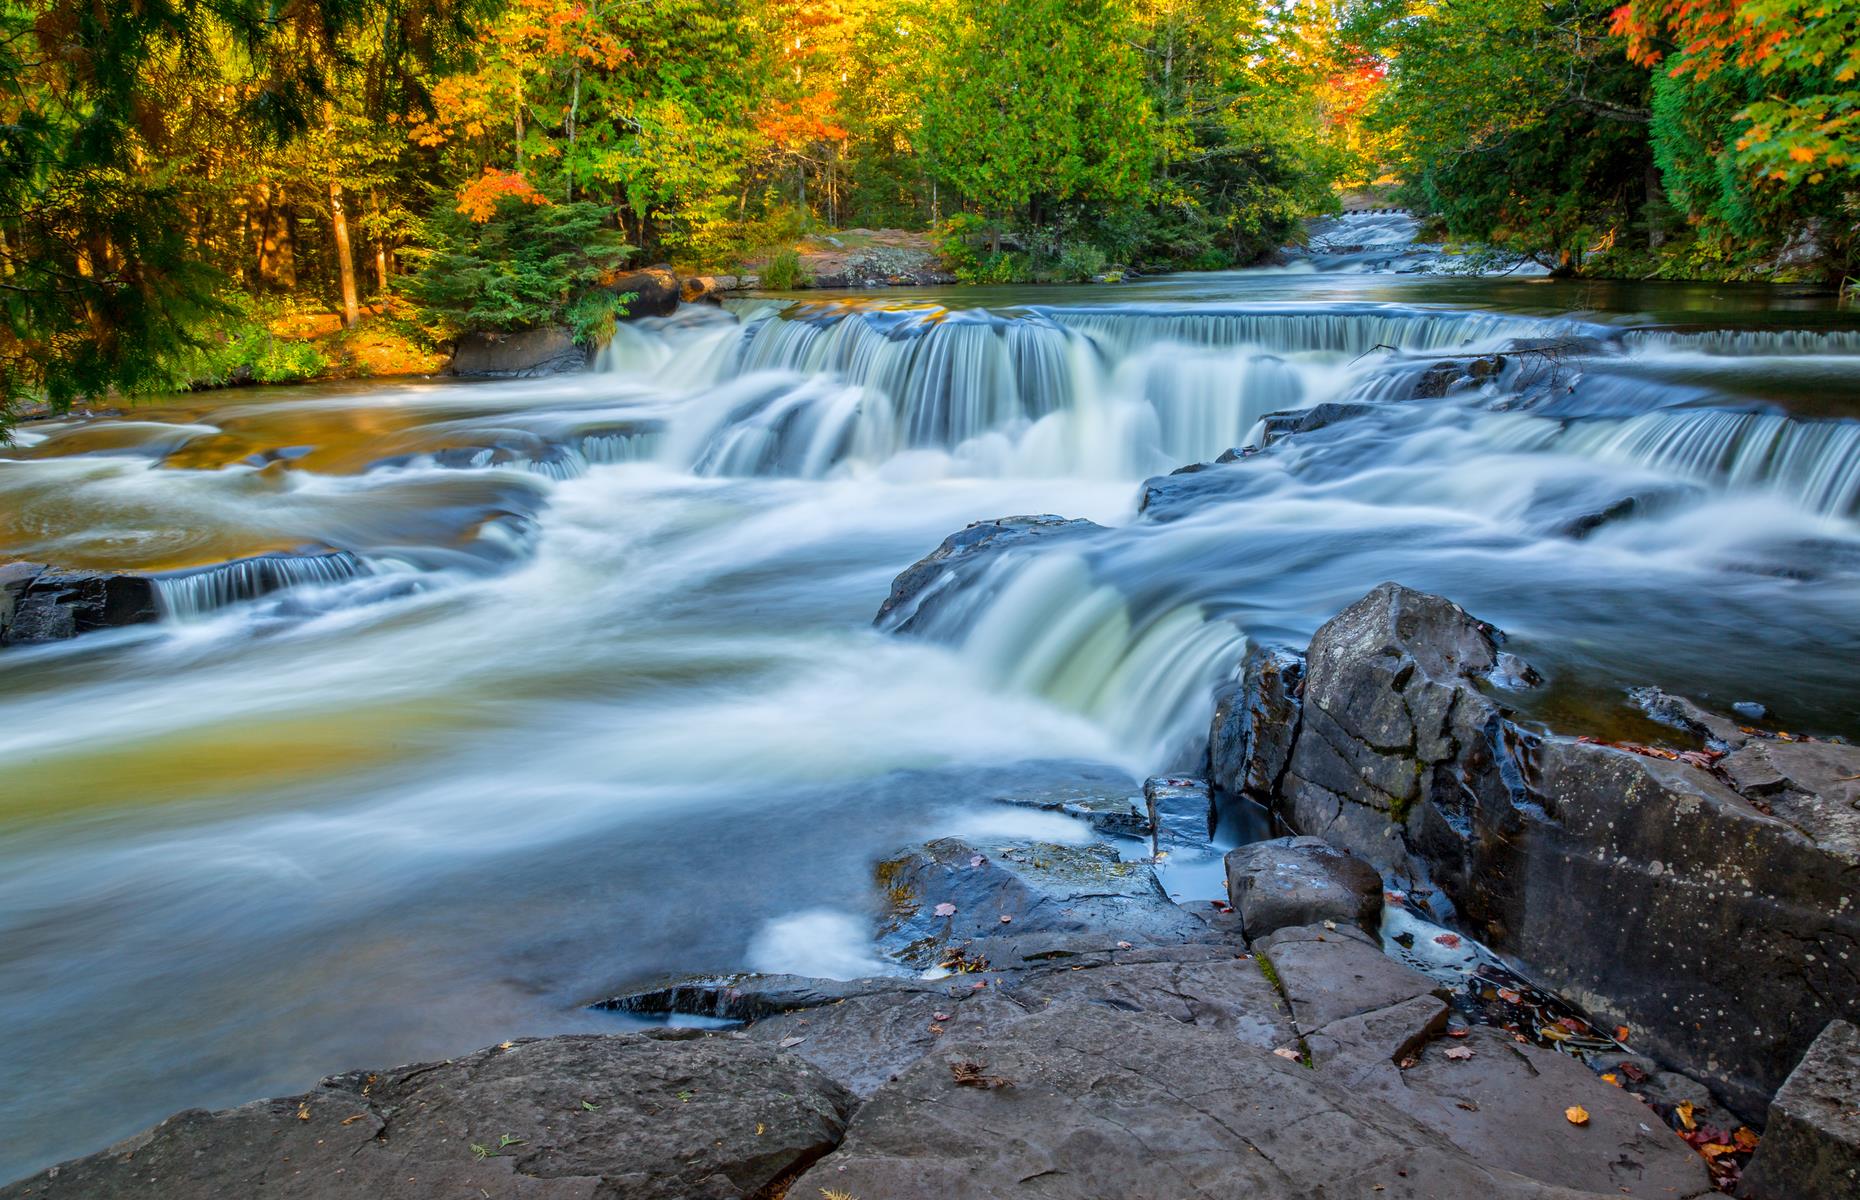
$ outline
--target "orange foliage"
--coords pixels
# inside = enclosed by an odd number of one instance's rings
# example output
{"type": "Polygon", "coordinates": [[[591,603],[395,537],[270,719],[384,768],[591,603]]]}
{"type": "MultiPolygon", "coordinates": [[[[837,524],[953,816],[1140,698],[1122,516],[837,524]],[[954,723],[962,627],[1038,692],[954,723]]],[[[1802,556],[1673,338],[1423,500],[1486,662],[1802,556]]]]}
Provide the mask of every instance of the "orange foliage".
{"type": "Polygon", "coordinates": [[[459,193],[457,211],[468,216],[473,223],[484,224],[494,216],[499,205],[508,199],[538,206],[546,205],[551,202],[520,173],[486,166],[482,175],[464,186],[459,193]]]}

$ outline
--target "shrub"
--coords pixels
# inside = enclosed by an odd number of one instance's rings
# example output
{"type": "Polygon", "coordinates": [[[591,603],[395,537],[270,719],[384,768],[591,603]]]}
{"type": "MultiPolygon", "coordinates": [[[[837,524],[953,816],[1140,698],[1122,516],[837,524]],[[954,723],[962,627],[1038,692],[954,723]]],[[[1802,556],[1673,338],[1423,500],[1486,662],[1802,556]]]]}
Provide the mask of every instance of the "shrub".
{"type": "Polygon", "coordinates": [[[800,260],[799,255],[791,246],[772,253],[759,274],[759,286],[773,290],[791,290],[811,284],[812,277],[800,260]]]}

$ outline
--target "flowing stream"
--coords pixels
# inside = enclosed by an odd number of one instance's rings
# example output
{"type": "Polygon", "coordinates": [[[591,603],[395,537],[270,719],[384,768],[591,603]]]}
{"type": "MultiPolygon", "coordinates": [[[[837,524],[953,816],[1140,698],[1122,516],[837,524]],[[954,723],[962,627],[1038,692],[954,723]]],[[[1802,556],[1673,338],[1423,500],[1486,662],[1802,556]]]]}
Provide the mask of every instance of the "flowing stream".
{"type": "MultiPolygon", "coordinates": [[[[377,383],[192,395],[110,416],[30,423],[0,456],[0,559],[160,572],[161,623],[0,653],[0,1180],[130,1133],[175,1109],[288,1093],[333,1070],[445,1055],[518,1035],[621,1027],[584,1003],[654,973],[755,968],[846,975],[873,970],[863,935],[871,862],[909,840],[965,830],[1084,839],[1081,826],[990,802],[1059,779],[1117,787],[1193,763],[1215,685],[1230,676],[1248,639],[1302,644],[1319,622],[1384,578],[1441,592],[1504,628],[1551,682],[1531,703],[1560,729],[1606,731],[1631,683],[1769,704],[1787,728],[1860,735],[1860,322],[1790,290],[1380,274],[1361,248],[1413,235],[1382,215],[1287,269],[1147,279],[1116,287],[759,298],[624,327],[588,373],[534,381],[377,383]],[[970,521],[1026,512],[1090,518],[1108,529],[966,573],[919,635],[895,637],[871,623],[894,575],[970,521]],[[1362,407],[1227,465],[1167,476],[1263,438],[1261,417],[1336,401],[1362,407]],[[1511,348],[1503,371],[1435,398],[1410,398],[1434,362],[1511,348]]],[[[1167,881],[1195,899],[1217,884],[1186,873],[1167,881]]]]}

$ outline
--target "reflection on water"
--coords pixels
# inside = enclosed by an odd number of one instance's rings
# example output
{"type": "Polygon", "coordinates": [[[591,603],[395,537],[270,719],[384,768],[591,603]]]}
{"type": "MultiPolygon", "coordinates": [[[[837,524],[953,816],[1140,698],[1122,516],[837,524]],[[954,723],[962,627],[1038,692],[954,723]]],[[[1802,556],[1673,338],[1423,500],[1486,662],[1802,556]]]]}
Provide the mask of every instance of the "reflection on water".
{"type": "Polygon", "coordinates": [[[902,842],[996,820],[985,801],[1016,779],[1051,780],[1053,758],[1098,764],[1099,777],[1130,782],[1192,756],[1210,692],[1250,638],[1302,642],[1317,623],[1385,577],[1444,592],[1507,628],[1554,679],[1544,705],[1606,704],[1626,681],[1765,700],[1792,725],[1860,733],[1847,664],[1860,660],[1860,446],[1853,421],[1860,349],[1806,298],[1751,289],[1392,277],[1309,270],[1140,280],[1126,288],[888,295],[875,304],[745,302],[628,327],[589,374],[530,382],[296,388],[190,397],[114,419],[40,423],[0,459],[0,554],[84,567],[174,571],[267,554],[320,554],[311,566],[250,565],[163,582],[172,620],[0,658],[0,1178],[93,1146],[179,1108],[294,1090],[327,1070],[444,1054],[518,1034],[614,1026],[576,1005],[644,974],[792,964],[833,974],[870,967],[859,941],[869,863],[902,842]],[[959,579],[925,636],[891,637],[869,625],[893,575],[969,520],[1042,511],[1095,519],[1109,532],[991,563],[959,579]],[[1522,337],[1560,345],[1556,388],[1533,387],[1518,369],[1440,399],[1409,400],[1417,374],[1444,356],[1501,350],[1522,337]],[[1166,480],[1137,515],[1141,481],[1256,438],[1262,415],[1335,399],[1372,407],[1233,464],[1166,480]],[[1625,334],[1660,321],[1809,330],[1785,337],[1625,334]]]}

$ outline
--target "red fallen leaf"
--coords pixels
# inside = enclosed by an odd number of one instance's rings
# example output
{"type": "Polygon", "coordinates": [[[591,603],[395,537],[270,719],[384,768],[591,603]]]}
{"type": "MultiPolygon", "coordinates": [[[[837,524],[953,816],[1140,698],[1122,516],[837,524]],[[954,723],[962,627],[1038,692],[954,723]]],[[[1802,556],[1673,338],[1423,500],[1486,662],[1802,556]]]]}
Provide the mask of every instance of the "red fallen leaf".
{"type": "Polygon", "coordinates": [[[1572,1034],[1585,1034],[1589,1028],[1584,1022],[1572,1017],[1558,1018],[1557,1024],[1572,1034]]]}
{"type": "Polygon", "coordinates": [[[1631,1032],[1629,1026],[1625,1025],[1620,1025],[1615,1028],[1614,1035],[1616,1040],[1624,1042],[1629,1038],[1631,1032]]]}
{"type": "Polygon", "coordinates": [[[1733,1141],[1740,1151],[1751,1152],[1757,1149],[1760,1142],[1759,1135],[1747,1127],[1740,1126],[1733,1136],[1733,1141]]]}
{"type": "Polygon", "coordinates": [[[1720,752],[1689,750],[1678,753],[1678,761],[1704,769],[1711,769],[1724,755],[1720,752]]]}
{"type": "Polygon", "coordinates": [[[950,1014],[943,1012],[935,1012],[932,1019],[937,1022],[946,1022],[952,1019],[950,1014]]]}
{"type": "Polygon", "coordinates": [[[980,990],[987,987],[987,981],[978,981],[971,984],[971,990],[980,990]]]}
{"type": "Polygon", "coordinates": [[[1389,903],[1399,905],[1405,903],[1405,897],[1403,893],[1398,891],[1385,891],[1385,900],[1389,903]]]}
{"type": "Polygon", "coordinates": [[[1443,946],[1450,948],[1458,947],[1461,943],[1461,939],[1458,935],[1451,933],[1442,933],[1434,937],[1434,942],[1443,946]]]}
{"type": "Polygon", "coordinates": [[[956,906],[952,903],[945,902],[937,904],[933,911],[935,916],[944,917],[953,916],[956,912],[956,906]]]}
{"type": "Polygon", "coordinates": [[[1232,906],[1223,902],[1217,900],[1211,902],[1215,910],[1220,913],[1231,913],[1234,911],[1232,906]]]}
{"type": "Polygon", "coordinates": [[[1497,995],[1500,1000],[1513,1004],[1520,1004],[1522,1001],[1522,996],[1518,991],[1508,988],[1498,988],[1497,995]]]}
{"type": "Polygon", "coordinates": [[[1635,1063],[1625,1062],[1619,1065],[1618,1069],[1630,1082],[1637,1083],[1645,1082],[1649,1073],[1635,1063]]]}
{"type": "Polygon", "coordinates": [[[1463,1061],[1474,1057],[1474,1052],[1470,1047],[1456,1046],[1445,1050],[1445,1057],[1450,1060],[1463,1061]]]}
{"type": "Polygon", "coordinates": [[[1464,1027],[1451,1027],[1445,1030],[1445,1036],[1456,1039],[1463,1039],[1469,1036],[1469,1030],[1464,1027]]]}

